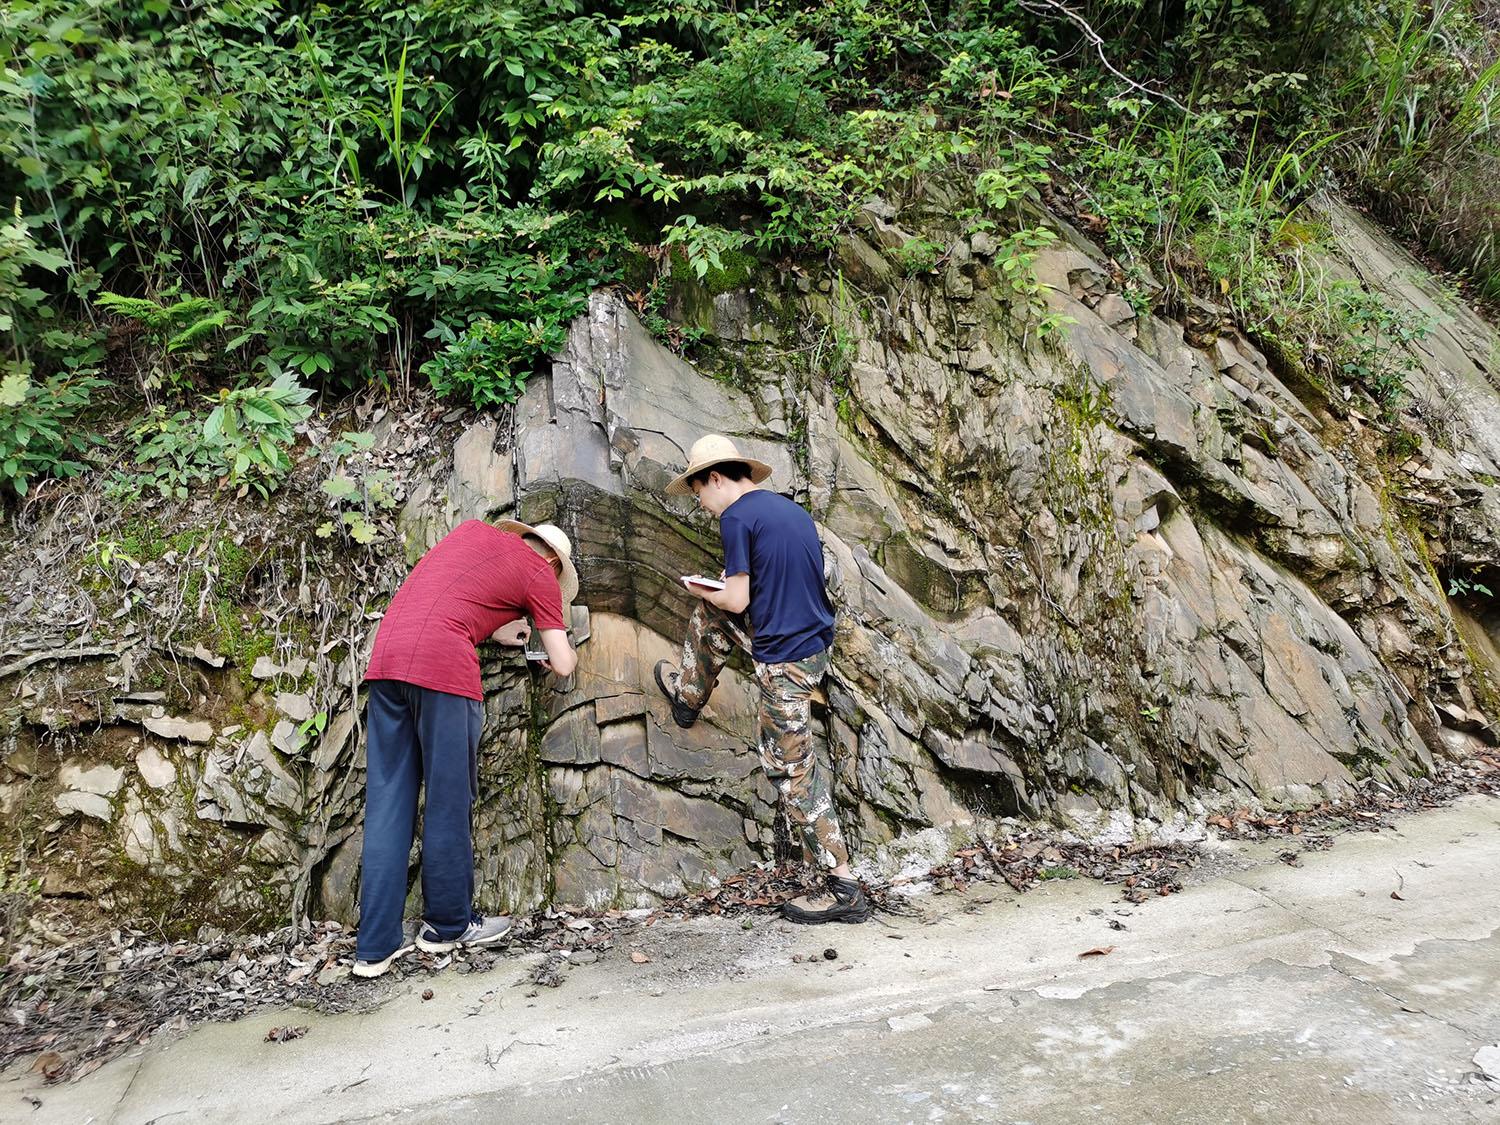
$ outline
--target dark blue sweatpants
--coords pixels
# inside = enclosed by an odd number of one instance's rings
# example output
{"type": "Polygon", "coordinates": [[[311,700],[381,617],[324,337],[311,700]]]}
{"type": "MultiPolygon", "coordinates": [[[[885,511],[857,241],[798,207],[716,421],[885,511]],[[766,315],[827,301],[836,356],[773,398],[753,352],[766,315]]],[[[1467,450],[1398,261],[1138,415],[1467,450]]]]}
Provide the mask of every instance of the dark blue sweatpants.
{"type": "Polygon", "coordinates": [[[477,793],[477,753],[482,723],[481,701],[392,680],[371,681],[367,709],[367,785],[362,860],[357,958],[369,961],[383,960],[402,944],[403,909],[407,893],[408,858],[413,840],[419,788],[426,782],[420,871],[426,920],[443,941],[458,937],[470,923],[475,884],[470,815],[477,793]]]}

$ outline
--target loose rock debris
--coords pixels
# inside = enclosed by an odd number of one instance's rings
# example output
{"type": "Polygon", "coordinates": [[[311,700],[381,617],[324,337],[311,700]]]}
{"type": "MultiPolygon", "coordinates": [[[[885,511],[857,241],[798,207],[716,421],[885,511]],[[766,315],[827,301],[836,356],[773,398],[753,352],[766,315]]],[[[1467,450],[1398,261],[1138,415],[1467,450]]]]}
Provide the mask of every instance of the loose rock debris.
{"type": "Polygon", "coordinates": [[[532,983],[541,986],[555,988],[563,983],[563,971],[569,957],[565,951],[554,951],[546,956],[534,969],[530,978],[532,983]]]}
{"type": "MultiPolygon", "coordinates": [[[[267,1006],[295,1006],[331,1013],[372,1008],[389,992],[389,981],[453,968],[461,973],[488,972],[507,955],[498,948],[459,950],[437,957],[417,951],[397,961],[385,984],[349,977],[355,941],[337,922],[321,922],[236,938],[206,930],[194,941],[163,941],[137,929],[116,929],[91,939],[57,934],[15,947],[0,974],[0,1069],[31,1055],[33,1069],[50,1082],[80,1078],[159,1031],[182,1031],[194,1023],[235,1019],[267,1006]]],[[[911,912],[901,884],[923,883],[941,891],[963,892],[974,882],[1000,879],[1023,893],[1050,879],[1087,877],[1122,886],[1124,899],[1137,904],[1182,889],[1181,878],[1198,856],[1188,844],[1137,844],[1111,848],[1065,840],[1042,826],[1027,826],[1001,839],[983,839],[923,874],[866,887],[875,909],[891,914],[911,912]]],[[[604,957],[622,937],[665,918],[770,914],[784,901],[813,888],[802,869],[765,867],[730,875],[718,887],[653,908],[592,913],[561,905],[517,921],[507,951],[546,953],[528,983],[558,988],[570,967],[604,957]]],[[[1440,807],[1468,793],[1500,796],[1500,758],[1485,753],[1465,761],[1440,763],[1431,778],[1420,779],[1401,792],[1369,783],[1353,798],[1298,812],[1257,813],[1244,808],[1210,816],[1209,826],[1236,839],[1296,839],[1303,853],[1331,848],[1335,830],[1382,831],[1403,813],[1440,807]]]]}

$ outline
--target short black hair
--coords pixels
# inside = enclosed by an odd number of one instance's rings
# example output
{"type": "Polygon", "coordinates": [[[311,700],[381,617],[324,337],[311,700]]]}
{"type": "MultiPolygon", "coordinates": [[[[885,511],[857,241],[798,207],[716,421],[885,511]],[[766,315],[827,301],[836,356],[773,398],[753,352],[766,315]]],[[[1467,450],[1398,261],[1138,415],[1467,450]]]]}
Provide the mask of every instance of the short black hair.
{"type": "Polygon", "coordinates": [[[725,461],[710,466],[692,475],[688,480],[689,487],[706,485],[711,473],[717,472],[726,479],[734,482],[751,478],[751,470],[748,464],[742,461],[725,461]]]}

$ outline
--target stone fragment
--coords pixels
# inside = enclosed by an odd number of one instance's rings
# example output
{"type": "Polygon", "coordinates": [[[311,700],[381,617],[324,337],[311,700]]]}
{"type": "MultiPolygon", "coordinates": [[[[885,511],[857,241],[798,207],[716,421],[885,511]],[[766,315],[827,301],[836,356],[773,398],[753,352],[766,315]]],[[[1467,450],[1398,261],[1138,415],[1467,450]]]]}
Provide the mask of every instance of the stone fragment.
{"type": "Polygon", "coordinates": [[[305,693],[284,693],[276,693],[275,700],[277,708],[288,718],[296,722],[300,723],[312,718],[314,712],[311,698],[305,693]]]}
{"type": "Polygon", "coordinates": [[[962,366],[968,371],[977,373],[991,371],[998,367],[999,361],[987,343],[981,341],[976,347],[962,354],[961,359],[962,366]]]}
{"type": "Polygon", "coordinates": [[[1444,725],[1463,732],[1474,733],[1486,730],[1489,725],[1483,714],[1454,703],[1442,702],[1435,705],[1441,721],[1444,725]]]}
{"type": "Polygon", "coordinates": [[[77,813],[107,822],[112,818],[112,805],[106,797],[96,793],[72,790],[57,795],[54,799],[54,804],[58,811],[64,814],[77,813]]]}
{"type": "Polygon", "coordinates": [[[263,655],[257,658],[252,667],[251,674],[254,679],[271,680],[283,675],[298,679],[307,671],[308,661],[302,657],[295,657],[283,664],[279,663],[270,656],[263,655]]]}
{"type": "Polygon", "coordinates": [[[490,421],[480,421],[466,431],[454,445],[454,464],[448,499],[457,506],[456,519],[481,518],[493,511],[507,507],[513,502],[513,488],[510,457],[495,450],[496,426],[490,421]]]}
{"type": "Polygon", "coordinates": [[[1134,320],[1136,316],[1135,310],[1120,294],[1111,292],[1106,294],[1099,302],[1095,308],[1095,312],[1107,325],[1114,327],[1128,321],[1134,320]]]}
{"type": "Polygon", "coordinates": [[[298,754],[302,749],[305,743],[305,737],[301,732],[298,724],[287,719],[277,721],[270,737],[270,744],[284,754],[291,756],[298,754]]]}
{"type": "Polygon", "coordinates": [[[868,235],[873,243],[883,249],[893,249],[901,247],[911,240],[912,236],[895,223],[898,214],[896,208],[882,199],[874,198],[864,204],[854,218],[855,227],[868,235]]]}
{"type": "Polygon", "coordinates": [[[164,757],[154,745],[147,743],[138,752],[135,759],[136,766],[142,777],[152,789],[161,789],[171,784],[176,780],[177,772],[175,765],[164,757]]]}
{"type": "Polygon", "coordinates": [[[1488,1079],[1494,1081],[1500,1081],[1500,1043],[1480,1048],[1473,1057],[1473,1062],[1488,1079]]]}
{"type": "Polygon", "coordinates": [[[35,776],[37,770],[36,753],[33,747],[21,746],[11,751],[5,755],[4,760],[5,766],[26,777],[35,776]]]}
{"type": "Polygon", "coordinates": [[[191,651],[193,656],[200,661],[216,669],[222,668],[226,661],[225,657],[214,653],[200,643],[195,645],[191,651]]]}
{"type": "Polygon", "coordinates": [[[186,718],[170,716],[146,717],[142,724],[147,730],[163,738],[188,741],[195,743],[207,743],[213,738],[214,730],[212,724],[205,720],[191,720],[186,718]]]}
{"type": "Polygon", "coordinates": [[[884,288],[895,280],[895,268],[878,251],[862,238],[856,235],[851,235],[840,243],[837,251],[843,270],[858,284],[864,287],[874,289],[884,288]]]}
{"type": "Polygon", "coordinates": [[[320,739],[313,760],[313,767],[320,771],[330,771],[347,745],[354,728],[356,715],[354,708],[347,708],[338,713],[329,724],[320,739]]]}
{"type": "Polygon", "coordinates": [[[122,823],[122,847],[128,859],[140,865],[146,866],[160,861],[161,855],[155,826],[150,816],[140,805],[139,800],[132,800],[128,803],[122,823]]]}
{"type": "Polygon", "coordinates": [[[945,295],[951,299],[960,300],[967,300],[972,298],[974,293],[974,282],[956,265],[951,265],[945,273],[943,286],[945,295]]]}
{"type": "Polygon", "coordinates": [[[67,789],[108,797],[118,793],[124,779],[124,769],[100,764],[87,768],[71,762],[62,766],[58,772],[58,781],[67,789]]]}

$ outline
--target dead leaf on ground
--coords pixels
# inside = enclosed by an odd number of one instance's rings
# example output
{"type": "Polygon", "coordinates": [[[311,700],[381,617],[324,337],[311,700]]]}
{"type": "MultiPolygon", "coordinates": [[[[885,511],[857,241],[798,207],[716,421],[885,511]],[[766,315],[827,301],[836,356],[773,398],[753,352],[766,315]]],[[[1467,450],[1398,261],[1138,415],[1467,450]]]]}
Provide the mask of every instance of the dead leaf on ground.
{"type": "Polygon", "coordinates": [[[309,1030],[308,1026],[278,1026],[272,1028],[266,1033],[264,1041],[280,1043],[304,1037],[309,1030]]]}
{"type": "Polygon", "coordinates": [[[643,964],[650,963],[651,960],[649,956],[640,950],[635,950],[631,952],[631,961],[637,964],[643,964]]]}
{"type": "Polygon", "coordinates": [[[1115,947],[1111,945],[1107,946],[1094,947],[1079,954],[1080,958],[1108,955],[1114,951],[1115,947]]]}
{"type": "Polygon", "coordinates": [[[1397,892],[1393,890],[1390,894],[1390,898],[1394,900],[1401,901],[1405,901],[1404,897],[1397,892]]]}
{"type": "Polygon", "coordinates": [[[40,1053],[32,1064],[32,1070],[42,1075],[47,1082],[55,1081],[65,1073],[67,1066],[66,1059],[59,1053],[51,1050],[40,1053]]]}

